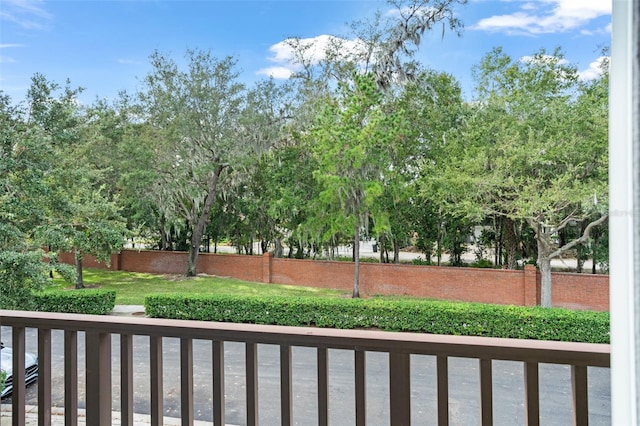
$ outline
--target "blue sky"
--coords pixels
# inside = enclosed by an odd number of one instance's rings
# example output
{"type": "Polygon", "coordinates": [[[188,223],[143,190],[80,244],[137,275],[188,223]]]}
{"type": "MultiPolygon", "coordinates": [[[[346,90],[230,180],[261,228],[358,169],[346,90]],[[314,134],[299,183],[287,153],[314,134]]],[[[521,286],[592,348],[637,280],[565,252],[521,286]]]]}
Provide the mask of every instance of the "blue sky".
{"type": "MultiPolygon", "coordinates": [[[[387,11],[390,7],[383,1],[330,0],[264,1],[232,0],[189,1],[143,0],[116,1],[112,0],[1,0],[0,5],[0,88],[16,102],[23,100],[32,75],[38,71],[59,84],[70,78],[72,85],[86,88],[80,99],[88,104],[97,98],[114,98],[120,90],[134,92],[149,69],[149,55],[157,49],[180,62],[188,48],[210,50],[218,57],[230,55],[237,59],[242,81],[249,84],[270,74],[282,79],[292,67],[286,60],[288,53],[281,42],[288,37],[320,38],[324,35],[349,36],[348,23],[372,17],[376,10],[387,11]]],[[[548,0],[526,1],[502,0],[469,0],[468,4],[455,8],[465,27],[461,37],[448,32],[442,39],[441,27],[424,38],[417,59],[433,69],[450,73],[460,81],[466,96],[470,97],[473,86],[471,70],[494,46],[502,46],[507,54],[515,58],[533,54],[542,48],[552,51],[556,47],[562,47],[568,61],[577,65],[584,78],[592,76],[602,48],[610,45],[611,29],[611,0],[548,0]]]]}

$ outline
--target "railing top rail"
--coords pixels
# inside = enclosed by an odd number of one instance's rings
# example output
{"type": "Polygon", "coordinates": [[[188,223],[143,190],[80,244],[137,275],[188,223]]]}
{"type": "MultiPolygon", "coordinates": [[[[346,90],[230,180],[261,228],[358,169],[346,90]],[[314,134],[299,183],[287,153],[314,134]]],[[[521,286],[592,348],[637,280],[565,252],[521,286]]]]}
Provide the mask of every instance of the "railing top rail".
{"type": "Polygon", "coordinates": [[[308,327],[295,327],[147,318],[0,310],[0,325],[52,329],[101,332],[105,333],[171,337],[284,345],[389,352],[518,361],[610,367],[610,345],[568,342],[509,339],[465,336],[452,336],[416,333],[391,332],[368,330],[344,330],[308,327]]]}

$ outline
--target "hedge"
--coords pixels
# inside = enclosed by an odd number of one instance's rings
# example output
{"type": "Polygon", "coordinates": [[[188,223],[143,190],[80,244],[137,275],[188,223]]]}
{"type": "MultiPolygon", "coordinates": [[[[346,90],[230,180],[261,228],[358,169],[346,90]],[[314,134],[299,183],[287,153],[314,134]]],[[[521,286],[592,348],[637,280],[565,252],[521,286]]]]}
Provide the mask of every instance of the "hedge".
{"type": "Polygon", "coordinates": [[[385,330],[439,334],[600,343],[610,343],[609,312],[576,311],[554,308],[526,307],[409,299],[398,300],[285,297],[255,297],[216,295],[196,296],[166,295],[150,295],[145,297],[145,312],[148,317],[293,326],[310,326],[345,329],[370,328],[385,330]]]}
{"type": "Polygon", "coordinates": [[[82,289],[75,290],[61,290],[34,294],[34,311],[65,313],[75,313],[101,315],[106,315],[111,313],[115,307],[116,292],[112,290],[82,289]]]}

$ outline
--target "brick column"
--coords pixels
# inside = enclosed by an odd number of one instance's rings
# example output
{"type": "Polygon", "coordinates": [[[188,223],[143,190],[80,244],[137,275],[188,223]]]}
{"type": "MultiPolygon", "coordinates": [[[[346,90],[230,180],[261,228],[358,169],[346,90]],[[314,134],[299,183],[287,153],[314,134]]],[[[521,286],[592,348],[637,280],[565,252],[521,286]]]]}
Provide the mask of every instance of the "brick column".
{"type": "Polygon", "coordinates": [[[120,271],[121,269],[121,265],[120,267],[121,261],[121,253],[113,253],[110,258],[110,269],[114,271],[120,271]]]}
{"type": "Polygon", "coordinates": [[[536,306],[539,304],[537,298],[537,269],[535,265],[527,264],[526,263],[523,274],[524,286],[524,306],[536,306]]]}
{"type": "Polygon", "coordinates": [[[271,263],[272,253],[268,252],[263,254],[262,271],[263,269],[262,276],[262,282],[265,283],[271,283],[271,263]]]}

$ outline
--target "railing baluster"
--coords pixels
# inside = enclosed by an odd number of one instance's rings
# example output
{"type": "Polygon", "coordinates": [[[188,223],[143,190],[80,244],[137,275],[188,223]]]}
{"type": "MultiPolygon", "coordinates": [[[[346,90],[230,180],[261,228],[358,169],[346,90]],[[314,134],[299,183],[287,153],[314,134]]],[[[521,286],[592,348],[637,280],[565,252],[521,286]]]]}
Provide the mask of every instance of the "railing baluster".
{"type": "Polygon", "coordinates": [[[194,419],[193,385],[193,343],[192,339],[186,338],[180,338],[180,363],[181,385],[181,422],[182,426],[192,426],[194,419]]]}
{"type": "Polygon", "coordinates": [[[480,376],[481,422],[482,426],[489,426],[493,424],[492,382],[492,359],[479,359],[480,367],[480,376]]]}
{"type": "Polygon", "coordinates": [[[38,424],[42,426],[51,426],[51,362],[51,329],[40,328],[38,331],[38,416],[38,424]]]}
{"type": "Polygon", "coordinates": [[[111,334],[91,331],[86,333],[85,337],[86,363],[86,423],[92,425],[102,425],[107,426],[111,425],[112,405],[111,407],[112,395],[111,370],[111,334]]]}
{"type": "Polygon", "coordinates": [[[291,362],[291,347],[287,345],[280,345],[280,382],[281,416],[281,424],[284,426],[288,426],[292,424],[292,385],[291,362]]]}
{"type": "Polygon", "coordinates": [[[224,425],[225,398],[224,393],[224,339],[245,342],[247,399],[247,424],[258,424],[258,376],[257,353],[258,342],[280,346],[282,424],[290,425],[293,420],[292,346],[317,348],[318,425],[325,426],[329,423],[329,385],[328,356],[331,348],[354,351],[355,421],[358,426],[366,423],[366,357],[368,351],[388,353],[389,360],[390,423],[394,425],[410,424],[411,418],[411,355],[436,356],[438,425],[449,425],[449,399],[448,356],[474,358],[479,361],[481,421],[482,425],[493,424],[492,363],[493,359],[522,362],[524,367],[525,413],[527,425],[540,423],[539,363],[571,366],[573,421],[576,425],[588,425],[588,366],[608,368],[610,364],[610,347],[606,345],[537,341],[468,338],[459,336],[437,336],[433,335],[312,329],[299,329],[245,324],[233,325],[195,321],[193,325],[180,321],[153,319],[145,320],[110,317],[106,320],[93,316],[0,310],[0,322],[12,330],[13,368],[12,425],[26,425],[25,352],[27,328],[37,330],[40,381],[37,388],[39,408],[38,423],[44,425],[50,424],[51,384],[55,379],[51,358],[53,330],[64,330],[64,388],[65,426],[78,425],[78,331],[85,332],[87,425],[111,425],[111,361],[112,333],[120,336],[122,424],[130,424],[133,416],[133,334],[150,337],[151,425],[163,425],[163,335],[180,341],[182,401],[183,424],[194,424],[193,401],[193,339],[207,339],[212,341],[214,412],[215,425],[224,425]]]}
{"type": "Polygon", "coordinates": [[[448,397],[449,399],[448,384],[448,357],[443,355],[438,355],[436,358],[437,391],[438,419],[438,426],[449,426],[449,410],[448,406],[449,404],[448,397]]]}
{"type": "Polygon", "coordinates": [[[212,346],[213,378],[213,401],[214,425],[221,426],[225,426],[225,405],[224,390],[225,386],[224,367],[224,342],[220,341],[213,341],[212,346]]]}
{"type": "Polygon", "coordinates": [[[318,426],[328,426],[328,410],[329,406],[328,401],[328,351],[326,347],[318,348],[317,349],[317,382],[318,404],[318,426]]]}
{"type": "Polygon", "coordinates": [[[13,426],[21,426],[25,424],[25,362],[25,358],[24,354],[26,349],[25,340],[25,327],[13,327],[12,334],[13,357],[12,374],[12,405],[13,415],[12,420],[13,426]]]}
{"type": "Polygon", "coordinates": [[[410,380],[410,357],[409,353],[389,352],[389,359],[390,399],[390,421],[392,425],[404,426],[405,425],[409,426],[411,422],[411,403],[410,380]]]}
{"type": "Polygon", "coordinates": [[[64,387],[65,391],[64,396],[65,422],[65,426],[76,426],[78,422],[78,372],[77,367],[78,363],[77,348],[77,331],[65,330],[64,335],[64,387]]]}
{"type": "Polygon", "coordinates": [[[162,336],[150,336],[150,388],[151,424],[154,426],[163,426],[163,371],[162,340],[162,336]]]}
{"type": "Polygon", "coordinates": [[[526,417],[525,421],[528,426],[536,426],[540,424],[539,407],[540,407],[539,400],[539,364],[536,362],[525,362],[524,367],[525,393],[525,413],[526,417]]]}
{"type": "Polygon", "coordinates": [[[120,366],[121,396],[121,426],[133,426],[133,341],[133,335],[123,334],[120,337],[120,366]]]}
{"type": "Polygon", "coordinates": [[[586,426],[589,424],[588,409],[588,394],[587,371],[587,366],[582,366],[572,365],[571,368],[572,393],[573,407],[573,425],[586,426]]]}
{"type": "Polygon", "coordinates": [[[258,375],[257,352],[257,343],[246,343],[245,348],[246,385],[246,400],[247,422],[247,426],[254,426],[258,424],[258,375]]]}
{"type": "Polygon", "coordinates": [[[355,367],[355,404],[356,426],[366,426],[366,352],[360,349],[356,349],[354,357],[355,367]]]}

